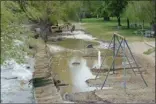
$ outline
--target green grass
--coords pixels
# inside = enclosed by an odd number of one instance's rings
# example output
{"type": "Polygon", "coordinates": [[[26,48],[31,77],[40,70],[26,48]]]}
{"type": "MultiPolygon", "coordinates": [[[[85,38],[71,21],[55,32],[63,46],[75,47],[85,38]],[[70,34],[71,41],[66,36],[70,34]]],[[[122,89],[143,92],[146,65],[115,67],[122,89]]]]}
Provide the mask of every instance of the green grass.
{"type": "Polygon", "coordinates": [[[146,51],[142,53],[148,55],[154,52],[155,50],[155,48],[151,48],[146,51]]]}
{"type": "MultiPolygon", "coordinates": [[[[127,29],[126,19],[125,21],[125,19],[121,19],[121,24],[123,25],[119,28],[121,29],[117,29],[117,22],[116,18],[111,18],[111,20],[106,22],[107,21],[103,21],[103,18],[98,18],[100,19],[94,18],[91,18],[87,19],[82,19],[82,23],[84,23],[83,25],[87,32],[88,32],[92,35],[100,39],[106,40],[110,40],[114,32],[115,32],[125,37],[126,37],[127,40],[132,41],[143,41],[143,39],[149,40],[153,40],[155,39],[143,38],[143,36],[139,35],[137,35],[133,32],[135,31],[139,29],[140,28],[133,28],[127,29]]],[[[145,23],[145,27],[146,29],[149,28],[149,23],[145,23]]]]}

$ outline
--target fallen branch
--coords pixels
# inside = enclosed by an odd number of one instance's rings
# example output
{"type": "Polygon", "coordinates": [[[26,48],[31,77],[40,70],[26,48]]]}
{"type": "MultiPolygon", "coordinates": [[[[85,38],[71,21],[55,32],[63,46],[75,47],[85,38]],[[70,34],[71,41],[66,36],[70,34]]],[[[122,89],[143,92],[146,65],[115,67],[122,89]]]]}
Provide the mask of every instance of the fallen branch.
{"type": "Polygon", "coordinates": [[[3,77],[1,77],[8,80],[13,79],[17,79],[18,77],[7,78],[3,77]]]}
{"type": "MultiPolygon", "coordinates": [[[[104,72],[102,73],[108,72],[109,69],[107,68],[103,69],[99,69],[93,68],[90,70],[93,72],[99,72],[97,71],[102,72],[104,72]]],[[[125,69],[123,68],[115,68],[115,71],[122,70],[123,70],[125,69]]],[[[126,69],[131,69],[131,67],[126,67],[128,68],[125,68],[126,69]]],[[[110,71],[113,71],[113,69],[110,69],[110,71]]],[[[134,68],[138,68],[138,67],[132,67],[134,68]]],[[[142,67],[139,67],[139,69],[140,68],[142,67]]]]}

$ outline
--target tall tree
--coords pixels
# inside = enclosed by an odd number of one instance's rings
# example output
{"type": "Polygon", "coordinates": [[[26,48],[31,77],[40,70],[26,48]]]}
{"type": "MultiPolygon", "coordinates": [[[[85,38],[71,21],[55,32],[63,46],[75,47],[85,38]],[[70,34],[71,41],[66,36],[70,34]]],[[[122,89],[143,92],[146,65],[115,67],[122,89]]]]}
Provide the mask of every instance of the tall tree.
{"type": "Polygon", "coordinates": [[[102,5],[98,8],[97,9],[97,13],[100,13],[101,15],[104,19],[104,21],[108,21],[109,19],[108,5],[107,5],[106,1],[104,1],[100,4],[102,5]]]}
{"type": "Polygon", "coordinates": [[[127,0],[105,0],[103,4],[101,10],[102,8],[102,12],[105,17],[109,17],[110,16],[115,17],[113,16],[117,17],[118,22],[118,26],[121,26],[121,24],[120,20],[121,14],[126,6],[127,6],[128,3],[127,0]]]}
{"type": "Polygon", "coordinates": [[[128,6],[126,7],[124,15],[130,19],[131,21],[136,22],[142,22],[142,26],[144,26],[144,22],[150,22],[154,21],[154,13],[155,9],[154,2],[153,0],[149,1],[130,1],[128,2],[128,6]]]}
{"type": "Polygon", "coordinates": [[[112,1],[108,1],[109,5],[109,7],[108,8],[111,13],[110,12],[111,16],[116,16],[118,21],[118,26],[121,26],[121,21],[120,20],[121,14],[126,6],[127,6],[128,3],[127,0],[110,0],[112,1]]]}
{"type": "Polygon", "coordinates": [[[99,0],[97,1],[92,1],[88,0],[86,1],[81,1],[83,5],[82,7],[83,11],[82,12],[84,13],[84,17],[98,17],[99,14],[100,16],[100,12],[99,7],[101,7],[101,3],[104,2],[99,0]]]}

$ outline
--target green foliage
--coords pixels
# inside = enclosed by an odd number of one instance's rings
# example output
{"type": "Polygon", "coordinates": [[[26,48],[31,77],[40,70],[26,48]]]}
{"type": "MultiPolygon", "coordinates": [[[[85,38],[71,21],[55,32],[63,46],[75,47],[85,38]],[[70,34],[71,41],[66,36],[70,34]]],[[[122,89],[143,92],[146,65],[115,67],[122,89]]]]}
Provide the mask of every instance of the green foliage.
{"type": "Polygon", "coordinates": [[[102,1],[97,0],[99,1],[91,1],[87,0],[89,1],[82,1],[83,6],[82,11],[86,13],[84,14],[90,14],[92,18],[93,17],[94,17],[98,15],[100,16],[101,14],[101,8],[100,8],[102,3],[104,2],[102,1]]]}
{"type": "MultiPolygon", "coordinates": [[[[107,40],[110,41],[114,32],[120,33],[119,34],[124,36],[129,41],[143,41],[143,39],[142,35],[137,35],[133,32],[137,31],[137,28],[133,28],[127,29],[127,26],[126,19],[122,18],[121,17],[122,21],[122,27],[121,25],[120,29],[117,29],[116,25],[117,23],[116,24],[117,19],[114,17],[115,18],[111,18],[111,21],[103,22],[103,18],[92,18],[86,19],[88,18],[82,19],[82,23],[84,23],[83,25],[87,31],[88,32],[99,39],[103,40],[107,40]]],[[[149,27],[149,23],[145,23],[145,25],[148,29],[149,27]]],[[[149,40],[149,38],[144,37],[145,40],[149,40]]],[[[151,41],[155,40],[154,39],[154,38],[150,40],[151,41]]]]}
{"type": "Polygon", "coordinates": [[[129,0],[128,5],[125,11],[124,16],[128,17],[131,21],[136,22],[136,21],[138,22],[142,22],[144,20],[146,22],[151,22],[154,18],[154,14],[155,10],[154,5],[154,1],[130,1],[129,0]]]}
{"type": "Polygon", "coordinates": [[[56,23],[63,20],[64,21],[68,21],[69,19],[73,20],[77,20],[79,17],[78,13],[79,15],[80,4],[82,4],[78,1],[73,2],[65,1],[38,1],[40,2],[34,1],[26,1],[28,2],[26,8],[26,13],[28,17],[32,20],[40,22],[42,21],[43,22],[48,21],[52,23],[56,23]]]}
{"type": "Polygon", "coordinates": [[[45,24],[49,22],[52,23],[56,23],[62,20],[64,21],[68,21],[70,19],[74,20],[78,20],[79,16],[80,8],[81,3],[78,1],[73,2],[65,1],[23,1],[19,0],[21,1],[2,1],[1,4],[1,64],[6,60],[13,58],[18,62],[22,62],[26,53],[31,54],[30,50],[28,49],[29,45],[29,44],[35,47],[37,47],[36,41],[34,40],[32,40],[32,34],[34,34],[30,31],[31,30],[22,24],[27,23],[28,23],[28,19],[29,20],[45,24]],[[19,45],[14,45],[17,43],[14,41],[23,42],[23,44],[18,46],[19,45]]]}
{"type": "Polygon", "coordinates": [[[124,9],[127,5],[128,4],[127,0],[115,0],[109,1],[111,0],[106,0],[106,4],[108,5],[108,8],[107,8],[110,13],[110,16],[114,16],[119,17],[121,13],[122,13],[124,9]]]}
{"type": "Polygon", "coordinates": [[[101,6],[102,7],[99,7],[100,14],[104,17],[108,17],[109,15],[108,6],[104,1],[101,6]]]}
{"type": "Polygon", "coordinates": [[[121,13],[122,13],[124,9],[127,5],[127,0],[107,0],[103,1],[100,1],[90,2],[90,4],[88,4],[91,9],[88,10],[92,11],[96,12],[93,14],[99,14],[104,17],[114,16],[119,17],[121,13]]]}
{"type": "Polygon", "coordinates": [[[25,22],[25,19],[26,21],[25,15],[21,10],[17,2],[9,1],[2,1],[1,4],[1,64],[6,60],[11,59],[9,58],[14,58],[17,62],[21,62],[25,61],[23,60],[26,53],[25,52],[24,47],[26,47],[25,43],[26,44],[27,43],[26,39],[26,37],[27,39],[30,33],[27,28],[23,25],[21,24],[25,22]],[[15,42],[16,41],[18,42],[15,42]]]}

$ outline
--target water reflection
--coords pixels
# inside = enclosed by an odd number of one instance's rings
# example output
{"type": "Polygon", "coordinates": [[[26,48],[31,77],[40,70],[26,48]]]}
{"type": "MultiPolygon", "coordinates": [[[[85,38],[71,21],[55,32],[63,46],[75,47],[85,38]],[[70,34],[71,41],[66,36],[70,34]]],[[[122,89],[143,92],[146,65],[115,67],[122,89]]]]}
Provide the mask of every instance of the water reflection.
{"type": "Polygon", "coordinates": [[[70,72],[72,76],[72,83],[73,85],[72,92],[81,92],[93,90],[96,88],[92,87],[89,87],[86,83],[85,81],[88,79],[92,78],[96,78],[95,77],[92,73],[87,65],[87,60],[83,59],[85,58],[79,57],[73,57],[70,62],[69,66],[70,68],[70,72]],[[79,61],[80,61],[80,65],[74,65],[71,63],[75,62],[79,61]]]}
{"type": "MultiPolygon", "coordinates": [[[[57,79],[60,79],[62,83],[69,84],[69,86],[67,86],[61,87],[61,94],[63,94],[66,92],[71,93],[75,92],[79,92],[90,91],[96,89],[95,87],[89,87],[85,81],[89,79],[95,78],[95,77],[90,70],[92,68],[99,68],[101,65],[102,63],[102,67],[100,68],[109,68],[111,64],[113,59],[112,54],[113,56],[113,51],[107,49],[109,44],[104,42],[98,41],[94,38],[82,32],[73,32],[74,35],[63,36],[61,36],[66,38],[65,40],[56,42],[51,42],[50,41],[49,46],[53,46],[54,44],[62,47],[66,50],[64,50],[54,53],[56,48],[51,48],[50,52],[54,55],[53,59],[52,60],[52,72],[57,74],[57,79]],[[106,58],[105,61],[102,61],[104,56],[106,53],[107,51],[107,57],[104,58],[106,58]],[[86,48],[86,46],[91,45],[89,44],[93,45],[93,48],[86,48]],[[73,62],[78,63],[76,64],[72,64],[73,62]],[[100,46],[99,44],[100,42],[100,46]]],[[[114,60],[118,61],[114,64],[120,65],[121,63],[121,58],[117,58],[114,60]]]]}
{"type": "MultiPolygon", "coordinates": [[[[70,85],[62,88],[61,93],[69,92],[70,93],[75,92],[79,92],[90,91],[96,89],[95,87],[89,87],[85,81],[88,79],[92,78],[96,78],[95,77],[90,70],[90,68],[88,66],[88,62],[92,62],[90,63],[94,64],[92,63],[96,61],[94,60],[90,61],[90,59],[84,59],[80,53],[76,52],[72,54],[70,53],[68,53],[68,55],[64,53],[60,53],[60,54],[54,56],[52,64],[52,69],[54,73],[57,73],[57,77],[63,82],[61,83],[66,83],[70,85]],[[81,64],[72,64],[73,62],[79,63],[81,64]]],[[[97,57],[96,60],[97,62],[97,57]]]]}

